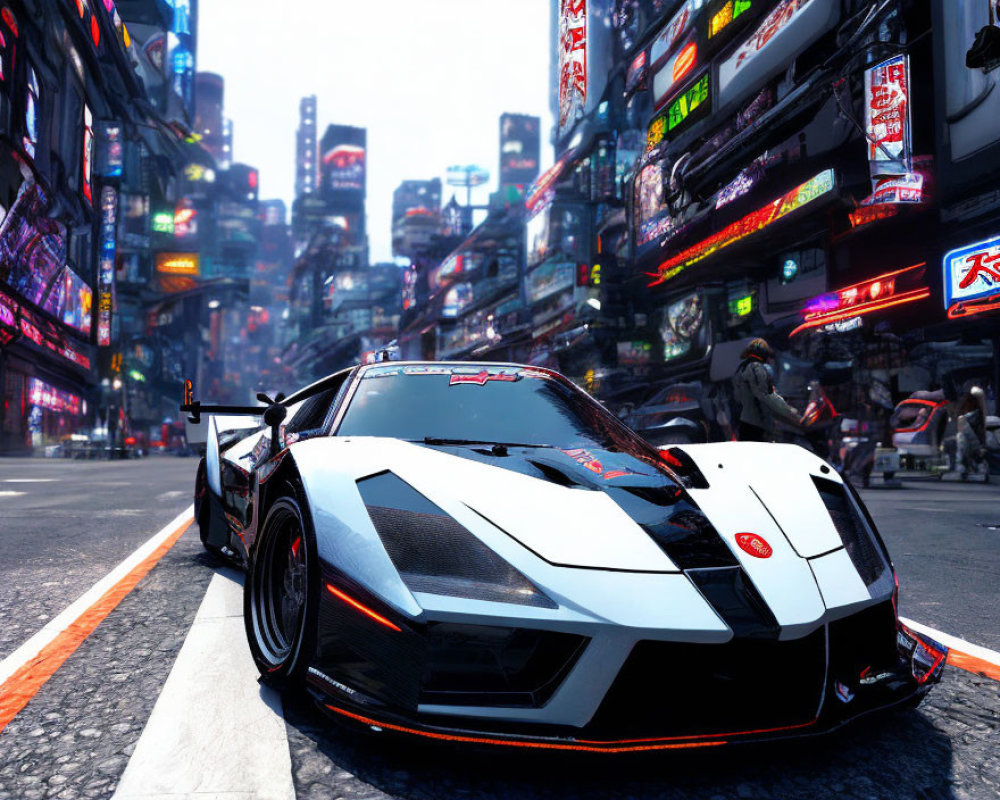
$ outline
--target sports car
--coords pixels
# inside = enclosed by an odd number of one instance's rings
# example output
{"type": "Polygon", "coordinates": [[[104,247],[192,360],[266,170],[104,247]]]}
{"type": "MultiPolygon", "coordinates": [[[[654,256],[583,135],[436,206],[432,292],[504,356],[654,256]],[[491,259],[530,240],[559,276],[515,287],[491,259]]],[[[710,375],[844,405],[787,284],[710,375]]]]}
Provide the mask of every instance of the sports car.
{"type": "Polygon", "coordinates": [[[888,552],[858,494],[826,462],[793,445],[730,442],[653,448],[565,377],[544,368],[500,363],[386,362],[353,367],[258,407],[204,406],[187,391],[182,409],[210,426],[196,481],[196,516],[204,545],[246,565],[244,620],[251,652],[264,680],[280,687],[304,684],[326,713],[364,726],[453,742],[609,752],[697,747],[825,732],[874,710],[917,703],[941,676],[947,648],[901,625],[896,613],[898,585],[888,552]]]}

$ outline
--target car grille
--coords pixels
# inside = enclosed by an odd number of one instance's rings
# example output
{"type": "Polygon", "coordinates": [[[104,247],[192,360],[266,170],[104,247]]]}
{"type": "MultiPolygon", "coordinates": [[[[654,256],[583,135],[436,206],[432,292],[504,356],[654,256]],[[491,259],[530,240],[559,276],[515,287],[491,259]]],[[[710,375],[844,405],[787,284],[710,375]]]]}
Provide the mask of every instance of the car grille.
{"type": "Polygon", "coordinates": [[[815,720],[821,703],[826,673],[826,631],[822,627],[805,637],[790,641],[736,639],[720,644],[643,641],[636,644],[587,730],[588,735],[614,739],[725,734],[807,725],[815,720]]]}

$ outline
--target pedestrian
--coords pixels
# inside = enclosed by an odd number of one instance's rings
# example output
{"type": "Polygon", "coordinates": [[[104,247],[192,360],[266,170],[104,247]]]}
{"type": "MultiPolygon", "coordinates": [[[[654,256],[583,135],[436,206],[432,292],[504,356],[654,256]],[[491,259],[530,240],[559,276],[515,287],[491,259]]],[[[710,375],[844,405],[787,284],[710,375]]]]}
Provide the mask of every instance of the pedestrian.
{"type": "Polygon", "coordinates": [[[772,442],[776,440],[776,421],[780,417],[798,426],[800,421],[798,412],[788,404],[776,390],[768,363],[773,357],[773,352],[766,341],[759,337],[752,340],[741,354],[741,362],[734,373],[733,380],[736,404],[739,410],[737,439],[743,441],[772,442]]]}

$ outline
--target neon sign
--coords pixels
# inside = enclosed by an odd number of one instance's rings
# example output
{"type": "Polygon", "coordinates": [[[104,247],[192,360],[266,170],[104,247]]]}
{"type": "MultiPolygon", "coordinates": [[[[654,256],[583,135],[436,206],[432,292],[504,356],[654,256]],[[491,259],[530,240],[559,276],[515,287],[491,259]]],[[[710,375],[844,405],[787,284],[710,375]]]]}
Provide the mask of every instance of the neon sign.
{"type": "Polygon", "coordinates": [[[948,252],[943,258],[945,301],[948,317],[954,319],[1000,309],[1000,236],[948,252]]]}
{"type": "Polygon", "coordinates": [[[884,274],[872,279],[814,298],[802,312],[804,322],[790,333],[790,337],[808,329],[831,325],[846,319],[859,317],[872,312],[928,298],[931,292],[925,281],[926,263],[921,263],[910,267],[884,274]]]}
{"type": "Polygon", "coordinates": [[[728,0],[721,10],[714,15],[709,22],[708,37],[712,38],[718,34],[743,13],[751,8],[751,0],[728,0]]]}
{"type": "Polygon", "coordinates": [[[664,282],[674,277],[683,270],[718,251],[762,230],[800,208],[833,191],[835,187],[834,171],[828,169],[761,208],[699,243],[688,248],[661,263],[656,273],[650,276],[656,278],[649,286],[664,282]]]}
{"type": "Polygon", "coordinates": [[[156,257],[156,271],[160,273],[195,276],[199,274],[199,257],[197,253],[158,253],[156,257]]]}
{"type": "Polygon", "coordinates": [[[672,132],[686,122],[693,119],[692,115],[695,110],[701,107],[709,108],[710,84],[709,73],[706,72],[701,78],[671,104],[667,113],[667,124],[668,132],[672,132]]]}
{"type": "MultiPolygon", "coordinates": [[[[676,53],[656,74],[653,81],[654,95],[658,104],[666,98],[671,90],[675,86],[693,70],[698,60],[698,50],[696,41],[691,41],[676,53]]],[[[705,78],[707,85],[707,74],[705,78]]]]}
{"type": "Polygon", "coordinates": [[[114,188],[105,185],[101,194],[101,217],[98,278],[98,314],[97,345],[102,346],[109,346],[111,341],[111,324],[114,301],[114,290],[118,197],[114,188]]]}

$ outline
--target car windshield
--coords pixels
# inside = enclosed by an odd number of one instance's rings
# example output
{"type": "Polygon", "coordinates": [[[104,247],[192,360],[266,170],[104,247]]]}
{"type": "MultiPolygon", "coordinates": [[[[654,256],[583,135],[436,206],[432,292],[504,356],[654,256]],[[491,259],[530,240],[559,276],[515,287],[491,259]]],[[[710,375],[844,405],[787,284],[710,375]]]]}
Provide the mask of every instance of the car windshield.
{"type": "Polygon", "coordinates": [[[623,433],[617,422],[581,392],[544,372],[519,367],[373,367],[363,376],[336,435],[393,437],[417,442],[444,443],[467,441],[543,446],[621,448],[623,433]]]}

